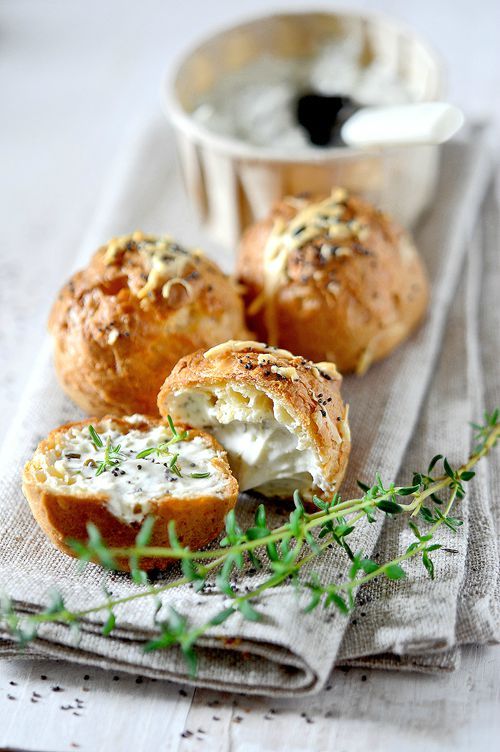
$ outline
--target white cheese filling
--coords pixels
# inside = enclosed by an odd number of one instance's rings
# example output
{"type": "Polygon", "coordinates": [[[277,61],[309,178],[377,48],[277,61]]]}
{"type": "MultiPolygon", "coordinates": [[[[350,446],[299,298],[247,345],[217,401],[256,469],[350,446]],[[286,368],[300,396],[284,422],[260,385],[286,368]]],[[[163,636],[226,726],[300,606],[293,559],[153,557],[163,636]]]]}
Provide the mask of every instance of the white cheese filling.
{"type": "Polygon", "coordinates": [[[220,455],[201,436],[195,436],[161,449],[161,445],[173,438],[169,426],[159,425],[147,431],[141,431],[133,427],[136,415],[129,420],[131,427],[126,433],[122,433],[114,427],[112,422],[98,423],[98,435],[103,444],[102,448],[95,448],[88,426],[70,428],[62,434],[54,448],[44,453],[36,453],[34,460],[37,470],[36,476],[46,487],[59,493],[66,489],[71,493],[107,496],[107,508],[114,516],[127,523],[140,522],[150,510],[150,501],[169,495],[176,498],[199,497],[207,494],[221,496],[227,491],[227,477],[211,462],[220,455]],[[103,471],[99,473],[99,468],[106,458],[105,449],[108,442],[111,449],[119,447],[118,452],[108,451],[109,462],[103,471]],[[160,451],[153,451],[144,457],[136,457],[146,450],[160,447],[160,451]]]}
{"type": "Polygon", "coordinates": [[[271,495],[290,495],[295,488],[308,490],[313,484],[322,487],[322,474],[317,455],[308,441],[300,424],[288,413],[257,388],[244,387],[240,385],[214,387],[209,393],[203,389],[175,392],[175,414],[192,425],[209,430],[227,451],[230,464],[241,491],[252,489],[271,495]]]}
{"type": "Polygon", "coordinates": [[[268,54],[259,55],[257,59],[217,78],[213,86],[200,97],[192,114],[194,119],[215,133],[236,138],[261,147],[279,147],[292,153],[296,149],[318,149],[309,140],[304,130],[298,123],[296,113],[298,96],[307,91],[315,91],[320,94],[349,96],[362,106],[405,103],[419,100],[422,95],[422,80],[415,81],[408,77],[403,78],[395,68],[390,51],[385,55],[385,49],[378,50],[373,60],[360,64],[366,52],[366,41],[362,32],[351,29],[348,38],[321,45],[311,57],[281,57],[268,54]]]}

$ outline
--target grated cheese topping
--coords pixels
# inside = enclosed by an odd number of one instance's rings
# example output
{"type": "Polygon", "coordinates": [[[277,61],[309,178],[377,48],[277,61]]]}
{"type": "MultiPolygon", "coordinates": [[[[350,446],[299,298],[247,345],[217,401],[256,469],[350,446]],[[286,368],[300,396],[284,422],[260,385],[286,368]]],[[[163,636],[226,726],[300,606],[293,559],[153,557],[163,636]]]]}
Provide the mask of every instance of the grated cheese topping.
{"type": "Polygon", "coordinates": [[[173,285],[182,285],[188,294],[192,294],[190,284],[183,277],[188,266],[203,255],[202,251],[198,249],[187,249],[177,243],[168,235],[156,236],[139,231],[130,234],[116,237],[109,242],[105,253],[104,260],[107,265],[114,264],[125,251],[135,249],[146,258],[149,268],[147,280],[137,293],[137,297],[142,299],[160,288],[163,298],[168,299],[173,285]]]}
{"type": "Polygon", "coordinates": [[[370,230],[357,220],[344,221],[340,220],[349,194],[344,188],[334,188],[328,198],[316,203],[309,203],[305,200],[294,197],[285,200],[293,206],[300,206],[297,214],[287,223],[281,217],[277,219],[266,243],[263,254],[264,274],[264,284],[262,294],[254,301],[249,310],[251,316],[263,308],[270,345],[277,345],[279,338],[276,305],[277,290],[287,281],[287,268],[290,255],[292,251],[302,248],[316,238],[327,236],[335,246],[324,242],[320,250],[321,257],[326,260],[332,256],[352,256],[352,249],[344,243],[350,240],[364,240],[370,230]]]}

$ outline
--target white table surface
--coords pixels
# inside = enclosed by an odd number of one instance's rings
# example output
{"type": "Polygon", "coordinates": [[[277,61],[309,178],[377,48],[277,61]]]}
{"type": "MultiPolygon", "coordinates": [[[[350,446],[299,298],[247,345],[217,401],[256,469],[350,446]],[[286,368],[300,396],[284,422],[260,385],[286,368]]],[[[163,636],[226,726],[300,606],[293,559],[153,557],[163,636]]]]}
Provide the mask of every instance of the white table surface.
{"type": "MultiPolygon", "coordinates": [[[[43,333],[50,300],[65,277],[90,219],[98,206],[100,190],[119,145],[136,115],[157,110],[160,77],[170,59],[192,40],[217,24],[231,22],[242,14],[271,8],[265,0],[238,3],[230,0],[145,0],[127,3],[122,0],[3,0],[0,7],[0,140],[2,240],[0,244],[0,408],[2,437],[6,436],[43,333]]],[[[65,750],[242,750],[341,750],[345,752],[494,749],[500,748],[500,647],[465,650],[461,667],[455,674],[437,677],[352,670],[336,677],[335,688],[308,700],[270,701],[189,689],[150,680],[54,663],[0,662],[0,749],[14,748],[54,752],[65,750]]],[[[438,48],[449,70],[449,97],[475,116],[492,116],[500,125],[500,4],[495,0],[432,0],[351,2],[349,7],[369,7],[393,14],[412,24],[438,48]]],[[[272,2],[271,7],[316,6],[322,3],[292,2],[272,2]]]]}

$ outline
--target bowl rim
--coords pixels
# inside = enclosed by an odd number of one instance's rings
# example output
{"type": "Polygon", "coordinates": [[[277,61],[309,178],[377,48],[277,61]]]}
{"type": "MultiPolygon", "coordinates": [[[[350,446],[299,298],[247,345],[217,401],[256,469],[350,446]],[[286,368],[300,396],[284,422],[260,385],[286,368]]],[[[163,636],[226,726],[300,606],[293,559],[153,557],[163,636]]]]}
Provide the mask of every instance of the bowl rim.
{"type": "Polygon", "coordinates": [[[435,68],[436,79],[435,94],[431,102],[443,97],[445,89],[445,67],[442,58],[432,45],[420,37],[409,24],[388,14],[375,11],[352,10],[340,7],[335,9],[325,6],[317,6],[313,8],[277,9],[268,13],[250,14],[242,17],[239,21],[221,25],[209,32],[200,36],[181,50],[167,67],[162,78],[160,90],[160,99],[163,112],[178,131],[189,136],[195,142],[206,145],[215,151],[241,160],[257,162],[296,163],[320,163],[357,158],[361,155],[368,157],[379,156],[388,151],[405,150],[414,146],[390,145],[386,146],[363,148],[347,146],[338,146],[316,149],[308,147],[290,152],[278,147],[266,147],[258,146],[237,138],[216,133],[198,122],[187,112],[180,103],[176,93],[175,84],[180,69],[198,49],[217,37],[259,21],[271,20],[280,17],[326,15],[348,18],[361,19],[381,23],[417,41],[427,53],[435,68]]]}

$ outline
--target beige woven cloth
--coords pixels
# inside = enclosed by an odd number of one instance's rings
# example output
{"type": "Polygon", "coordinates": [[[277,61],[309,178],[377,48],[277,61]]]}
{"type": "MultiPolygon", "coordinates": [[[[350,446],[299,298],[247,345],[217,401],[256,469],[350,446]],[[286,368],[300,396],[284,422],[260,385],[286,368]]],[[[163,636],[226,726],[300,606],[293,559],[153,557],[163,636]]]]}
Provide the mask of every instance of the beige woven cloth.
{"type": "MultiPolygon", "coordinates": [[[[483,128],[474,128],[465,140],[445,146],[436,204],[421,223],[417,235],[433,284],[432,301],[424,327],[389,359],[373,368],[364,378],[346,378],[343,391],[351,404],[353,452],[343,496],[355,493],[357,478],[370,482],[378,470],[385,480],[409,481],[413,470],[424,469],[434,453],[445,450],[451,462],[459,462],[468,455],[472,438],[466,424],[487,408],[500,403],[499,350],[500,325],[498,243],[498,216],[493,189],[488,190],[492,167],[483,128]]],[[[197,685],[259,694],[284,695],[314,693],[326,684],[335,665],[346,664],[429,671],[450,670],[458,663],[457,645],[499,639],[499,562],[497,533],[500,514],[500,464],[498,456],[481,467],[468,496],[458,510],[465,523],[456,536],[444,529],[438,540],[457,553],[435,552],[436,578],[432,583],[419,562],[407,562],[408,579],[399,582],[377,581],[359,591],[357,610],[348,618],[331,609],[302,614],[305,601],[286,585],[263,595],[257,606],[264,618],[250,623],[235,615],[200,641],[197,685]]],[[[20,469],[41,437],[58,424],[80,417],[76,408],[64,397],[53,376],[49,346],[45,346],[34,367],[32,377],[0,456],[1,495],[0,500],[0,588],[10,595],[20,610],[31,611],[45,605],[48,590],[57,585],[72,608],[97,604],[102,598],[103,572],[91,564],[80,574],[74,562],[56,551],[36,527],[20,489],[20,469]]],[[[169,137],[162,122],[141,130],[122,156],[83,249],[79,263],[104,239],[139,226],[150,231],[167,229],[189,243],[201,241],[186,211],[169,137]]],[[[100,617],[83,625],[78,642],[64,625],[48,625],[23,653],[5,634],[0,641],[0,657],[51,657],[183,682],[192,681],[177,649],[144,654],[142,644],[153,632],[153,604],[149,598],[119,608],[119,628],[109,637],[102,637],[100,617]]],[[[352,546],[382,560],[404,550],[410,542],[409,532],[399,519],[363,526],[353,535],[352,546]]],[[[186,587],[163,596],[163,602],[188,615],[193,625],[203,622],[221,608],[224,597],[216,593],[200,595],[186,587]]],[[[323,580],[342,577],[348,565],[340,552],[331,550],[315,566],[323,580]]],[[[115,596],[126,596],[137,589],[126,575],[110,574],[106,584],[115,596]]],[[[255,501],[242,497],[238,510],[243,523],[249,520],[255,501]]],[[[260,574],[243,578],[239,585],[257,585],[260,574]]],[[[222,256],[222,264],[229,267],[229,258],[222,256]]]]}

